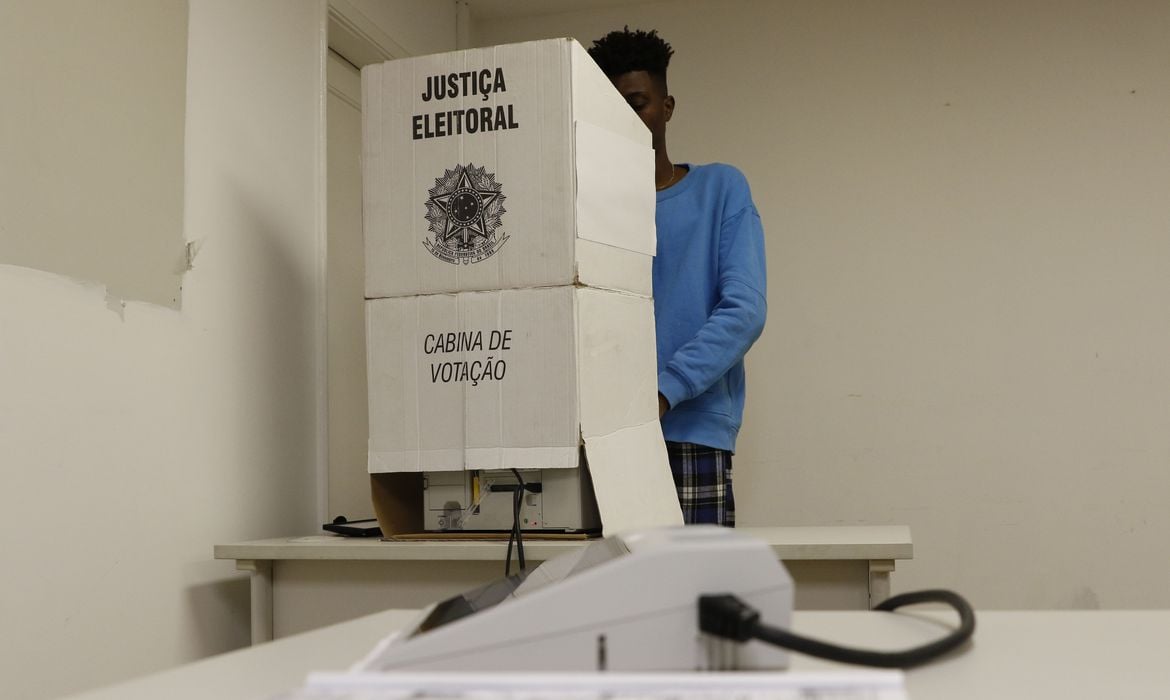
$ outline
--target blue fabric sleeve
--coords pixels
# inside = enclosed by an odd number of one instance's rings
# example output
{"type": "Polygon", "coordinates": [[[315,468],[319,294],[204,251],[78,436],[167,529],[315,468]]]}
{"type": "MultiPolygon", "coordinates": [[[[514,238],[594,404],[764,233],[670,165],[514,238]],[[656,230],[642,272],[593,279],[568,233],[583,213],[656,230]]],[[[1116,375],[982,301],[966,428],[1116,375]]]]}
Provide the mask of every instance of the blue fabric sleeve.
{"type": "Polygon", "coordinates": [[[721,227],[717,296],[715,305],[708,319],[693,338],[678,348],[659,376],[659,390],[671,407],[702,394],[741,360],[763,331],[767,312],[764,238],[760,218],[754,206],[749,204],[724,222],[721,227]]]}

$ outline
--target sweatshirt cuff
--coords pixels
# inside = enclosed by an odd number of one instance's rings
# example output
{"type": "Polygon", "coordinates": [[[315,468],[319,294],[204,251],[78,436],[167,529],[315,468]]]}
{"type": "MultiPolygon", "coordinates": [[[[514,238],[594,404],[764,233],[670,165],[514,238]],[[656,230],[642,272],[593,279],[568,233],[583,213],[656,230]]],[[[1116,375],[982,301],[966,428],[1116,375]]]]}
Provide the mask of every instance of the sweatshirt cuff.
{"type": "Polygon", "coordinates": [[[658,390],[665,398],[672,409],[687,399],[689,391],[682,379],[678,377],[670,371],[663,371],[658,376],[658,390]]]}

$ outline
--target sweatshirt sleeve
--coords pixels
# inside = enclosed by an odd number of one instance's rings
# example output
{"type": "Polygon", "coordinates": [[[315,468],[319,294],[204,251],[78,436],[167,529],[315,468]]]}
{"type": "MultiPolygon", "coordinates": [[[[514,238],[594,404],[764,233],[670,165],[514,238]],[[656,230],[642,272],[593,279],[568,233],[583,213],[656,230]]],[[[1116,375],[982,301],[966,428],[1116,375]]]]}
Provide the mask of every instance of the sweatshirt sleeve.
{"type": "Polygon", "coordinates": [[[765,252],[762,225],[755,205],[749,204],[721,224],[717,296],[712,312],[695,336],[678,349],[666,364],[658,379],[659,389],[671,407],[702,394],[743,357],[763,331],[767,313],[765,252]]]}

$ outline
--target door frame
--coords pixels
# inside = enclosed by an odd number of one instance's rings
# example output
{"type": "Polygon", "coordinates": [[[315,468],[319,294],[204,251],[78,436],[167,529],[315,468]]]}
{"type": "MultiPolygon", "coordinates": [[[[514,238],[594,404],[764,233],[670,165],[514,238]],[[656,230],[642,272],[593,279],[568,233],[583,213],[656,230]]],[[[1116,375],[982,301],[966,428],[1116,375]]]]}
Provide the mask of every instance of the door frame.
{"type": "Polygon", "coordinates": [[[360,69],[364,65],[410,56],[409,52],[380,28],[348,0],[322,0],[322,39],[321,43],[319,116],[321,127],[317,154],[319,173],[317,199],[320,204],[317,226],[317,310],[316,347],[318,362],[316,369],[316,422],[317,428],[315,484],[316,488],[314,530],[329,519],[330,450],[329,445],[329,410],[328,235],[328,141],[327,104],[329,92],[334,92],[328,81],[328,53],[332,50],[360,69]]]}

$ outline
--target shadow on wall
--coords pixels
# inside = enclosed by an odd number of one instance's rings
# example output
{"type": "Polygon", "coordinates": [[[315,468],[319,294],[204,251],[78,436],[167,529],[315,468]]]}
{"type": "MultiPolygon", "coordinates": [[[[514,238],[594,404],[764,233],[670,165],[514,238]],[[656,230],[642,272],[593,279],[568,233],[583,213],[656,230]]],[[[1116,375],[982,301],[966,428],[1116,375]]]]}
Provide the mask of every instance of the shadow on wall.
{"type": "Polygon", "coordinates": [[[234,290],[226,351],[234,380],[246,385],[233,391],[236,403],[226,408],[231,419],[220,424],[232,433],[233,462],[244,469],[233,495],[225,496],[235,511],[230,521],[239,524],[235,530],[224,534],[233,541],[302,533],[316,522],[317,458],[317,316],[316,273],[317,241],[314,221],[282,206],[261,187],[229,181],[234,219],[231,228],[237,239],[227,244],[230,259],[225,262],[234,290]]]}
{"type": "MultiPolygon", "coordinates": [[[[191,556],[200,564],[230,570],[229,562],[211,562],[214,544],[303,533],[316,522],[317,458],[316,365],[316,222],[303,214],[308,207],[282,207],[279,192],[263,183],[244,182],[230,173],[221,173],[219,201],[223,203],[207,230],[191,232],[193,238],[204,242],[200,260],[209,263],[202,271],[197,261],[193,274],[206,276],[199,283],[208,293],[188,301],[218,307],[195,313],[220,325],[209,368],[218,386],[209,387],[209,404],[218,408],[205,416],[202,433],[215,443],[219,469],[234,472],[210,483],[192,483],[184,507],[210,513],[216,517],[191,517],[198,524],[191,556]]],[[[250,645],[250,586],[246,575],[187,586],[181,593],[189,625],[188,640],[192,660],[250,645]]],[[[259,152],[252,156],[262,161],[266,154],[259,152]]]]}
{"type": "Polygon", "coordinates": [[[251,641],[250,618],[250,583],[247,576],[188,586],[183,593],[191,621],[191,641],[202,657],[226,652],[250,646],[251,641]]]}

